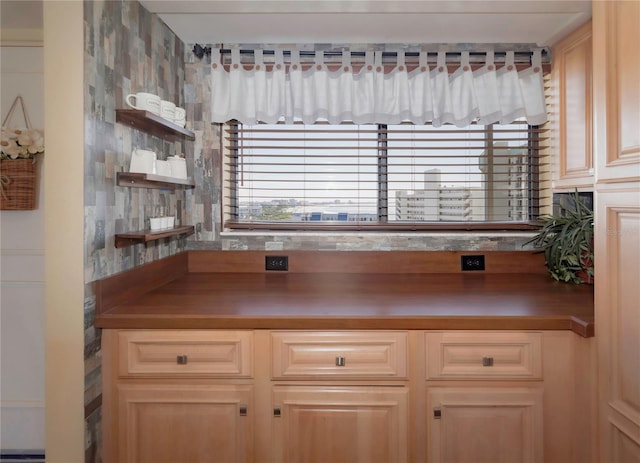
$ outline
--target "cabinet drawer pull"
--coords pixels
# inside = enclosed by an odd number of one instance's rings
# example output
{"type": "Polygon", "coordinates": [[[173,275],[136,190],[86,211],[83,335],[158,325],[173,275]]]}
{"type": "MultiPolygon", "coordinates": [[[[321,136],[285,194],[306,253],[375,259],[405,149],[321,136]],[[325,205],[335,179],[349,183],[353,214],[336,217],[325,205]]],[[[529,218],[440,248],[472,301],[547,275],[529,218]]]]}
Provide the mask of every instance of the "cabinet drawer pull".
{"type": "Polygon", "coordinates": [[[247,416],[247,405],[245,404],[240,404],[239,409],[239,415],[242,416],[247,416]]]}
{"type": "Polygon", "coordinates": [[[178,355],[176,358],[176,360],[177,364],[181,365],[185,365],[188,363],[188,359],[187,355],[178,355]]]}
{"type": "Polygon", "coordinates": [[[342,356],[337,356],[336,358],[335,365],[341,367],[346,365],[346,358],[342,356]]]}
{"type": "Polygon", "coordinates": [[[486,367],[491,366],[493,366],[494,362],[494,361],[493,357],[483,357],[482,360],[482,365],[486,367]]]}
{"type": "Polygon", "coordinates": [[[277,407],[274,407],[273,413],[274,417],[281,417],[281,409],[278,405],[277,407]]]}

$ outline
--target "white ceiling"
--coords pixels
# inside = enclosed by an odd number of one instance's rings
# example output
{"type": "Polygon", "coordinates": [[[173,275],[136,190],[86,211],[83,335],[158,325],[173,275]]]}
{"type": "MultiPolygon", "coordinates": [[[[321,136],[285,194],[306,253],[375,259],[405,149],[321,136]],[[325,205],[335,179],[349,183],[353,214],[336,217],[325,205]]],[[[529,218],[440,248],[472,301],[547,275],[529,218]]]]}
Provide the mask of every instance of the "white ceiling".
{"type": "MultiPolygon", "coordinates": [[[[285,43],[387,43],[423,44],[454,43],[533,43],[546,47],[591,18],[591,0],[500,0],[496,1],[474,0],[200,0],[140,0],[144,7],[156,14],[186,43],[243,43],[247,44],[258,43],[274,44],[285,43]]],[[[1,17],[2,28],[42,28],[42,0],[1,0],[1,17]]]]}
{"type": "Polygon", "coordinates": [[[546,47],[591,18],[591,0],[554,1],[550,0],[506,0],[496,1],[474,0],[442,0],[438,1],[396,0],[213,0],[206,1],[176,0],[139,0],[149,11],[159,14],[163,21],[185,42],[206,44],[221,43],[265,43],[269,44],[290,43],[406,43],[410,44],[443,43],[531,43],[546,47]]]}

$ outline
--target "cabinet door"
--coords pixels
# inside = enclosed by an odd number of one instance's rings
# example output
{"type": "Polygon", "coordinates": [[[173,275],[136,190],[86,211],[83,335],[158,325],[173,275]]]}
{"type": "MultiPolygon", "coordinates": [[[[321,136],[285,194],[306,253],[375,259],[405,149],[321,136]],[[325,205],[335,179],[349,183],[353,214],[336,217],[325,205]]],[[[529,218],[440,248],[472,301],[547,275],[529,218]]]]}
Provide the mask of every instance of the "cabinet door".
{"type": "Polygon", "coordinates": [[[556,138],[557,154],[553,186],[555,190],[566,188],[572,189],[578,187],[591,189],[593,184],[592,129],[592,87],[591,83],[592,69],[592,58],[591,23],[589,22],[564,39],[553,47],[554,62],[553,79],[557,97],[558,115],[556,138]]]}
{"type": "Polygon", "coordinates": [[[117,463],[172,463],[183,462],[194,463],[217,462],[231,463],[252,461],[253,426],[250,418],[252,395],[252,387],[247,385],[214,386],[210,385],[185,385],[139,384],[122,384],[118,386],[118,418],[116,459],[117,463]]]}
{"type": "Polygon", "coordinates": [[[600,423],[599,433],[600,441],[600,462],[640,462],[640,355],[640,288],[638,277],[640,270],[640,191],[636,186],[625,190],[601,192],[596,195],[596,257],[597,261],[595,282],[598,352],[600,423]]]}
{"type": "Polygon", "coordinates": [[[365,386],[325,387],[319,386],[275,386],[273,393],[274,413],[272,430],[273,434],[274,456],[273,461],[291,463],[395,463],[407,461],[407,401],[408,391],[406,387],[365,386]]]}
{"type": "Polygon", "coordinates": [[[640,1],[610,1],[605,2],[593,2],[594,81],[596,172],[597,180],[595,226],[595,259],[596,263],[595,294],[596,335],[598,350],[599,462],[640,462],[640,315],[638,275],[640,271],[640,129],[640,62],[638,51],[640,40],[640,1]]]}
{"type": "Polygon", "coordinates": [[[433,387],[428,390],[427,449],[429,457],[428,461],[434,463],[531,463],[543,461],[542,422],[542,389],[518,387],[500,388],[491,388],[433,387]]]}
{"type": "Polygon", "coordinates": [[[637,182],[640,177],[640,101],[640,61],[637,48],[640,43],[640,2],[631,0],[625,1],[593,1],[594,105],[595,109],[594,116],[596,167],[597,182],[606,183],[626,181],[637,182]]]}

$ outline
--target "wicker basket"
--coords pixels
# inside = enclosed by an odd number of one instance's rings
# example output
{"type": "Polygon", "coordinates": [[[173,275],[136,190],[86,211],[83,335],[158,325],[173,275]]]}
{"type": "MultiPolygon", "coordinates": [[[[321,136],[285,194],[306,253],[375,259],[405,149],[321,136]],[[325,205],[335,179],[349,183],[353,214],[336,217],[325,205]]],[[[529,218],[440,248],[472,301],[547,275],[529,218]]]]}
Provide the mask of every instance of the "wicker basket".
{"type": "Polygon", "coordinates": [[[0,195],[0,210],[31,210],[36,209],[37,187],[36,159],[17,159],[15,160],[0,160],[0,184],[2,188],[0,195]]]}

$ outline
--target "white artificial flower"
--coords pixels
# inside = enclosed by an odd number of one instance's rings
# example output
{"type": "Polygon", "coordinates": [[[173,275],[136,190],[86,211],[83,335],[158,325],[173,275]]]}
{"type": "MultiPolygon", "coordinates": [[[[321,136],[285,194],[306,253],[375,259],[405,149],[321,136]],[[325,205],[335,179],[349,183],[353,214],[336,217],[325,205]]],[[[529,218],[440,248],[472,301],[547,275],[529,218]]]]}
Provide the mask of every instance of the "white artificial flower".
{"type": "Polygon", "coordinates": [[[17,140],[19,144],[23,147],[25,147],[30,154],[35,154],[44,151],[44,143],[43,138],[39,131],[33,129],[29,129],[19,134],[17,140]]]}
{"type": "Polygon", "coordinates": [[[21,157],[25,157],[27,153],[27,149],[25,147],[18,145],[17,140],[11,139],[7,140],[9,141],[3,141],[2,151],[11,159],[17,159],[21,157]]]}
{"type": "Polygon", "coordinates": [[[0,153],[2,153],[2,159],[33,158],[35,154],[44,153],[44,139],[41,131],[34,129],[11,129],[3,127],[0,134],[0,153]]]}
{"type": "Polygon", "coordinates": [[[17,135],[13,129],[8,129],[4,127],[1,128],[0,139],[3,140],[13,139],[17,138],[17,135]]]}

